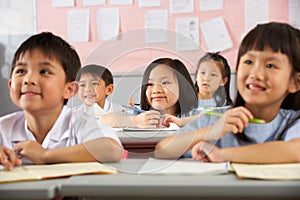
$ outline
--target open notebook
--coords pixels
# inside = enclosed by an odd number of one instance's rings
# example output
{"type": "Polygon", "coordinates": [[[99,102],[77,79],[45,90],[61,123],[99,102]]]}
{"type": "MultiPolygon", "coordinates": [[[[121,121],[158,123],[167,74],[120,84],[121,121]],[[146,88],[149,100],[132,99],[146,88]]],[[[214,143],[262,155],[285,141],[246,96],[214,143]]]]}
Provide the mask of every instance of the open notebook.
{"type": "Polygon", "coordinates": [[[238,177],[243,178],[261,179],[272,180],[300,180],[300,163],[275,164],[242,164],[234,163],[231,165],[238,177]]]}
{"type": "Polygon", "coordinates": [[[197,161],[190,159],[168,160],[149,158],[139,171],[138,173],[141,174],[161,174],[159,175],[166,174],[200,174],[204,173],[209,174],[218,174],[227,173],[228,171],[229,164],[225,162],[221,163],[206,163],[197,161]]]}
{"type": "Polygon", "coordinates": [[[66,163],[60,164],[38,165],[29,165],[19,166],[10,171],[5,171],[4,168],[0,171],[0,183],[13,182],[20,181],[39,180],[53,178],[65,177],[73,175],[88,174],[116,174],[117,170],[111,167],[109,167],[97,162],[83,162],[81,163],[66,163]]]}

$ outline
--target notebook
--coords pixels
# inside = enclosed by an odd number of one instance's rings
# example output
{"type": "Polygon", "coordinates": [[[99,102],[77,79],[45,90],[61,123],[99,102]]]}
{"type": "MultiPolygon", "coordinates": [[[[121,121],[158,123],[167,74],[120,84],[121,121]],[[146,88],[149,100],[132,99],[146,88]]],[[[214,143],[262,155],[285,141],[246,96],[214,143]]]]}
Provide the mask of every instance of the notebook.
{"type": "Polygon", "coordinates": [[[66,177],[74,175],[87,174],[116,174],[117,172],[116,168],[109,167],[97,162],[83,162],[81,163],[64,163],[60,164],[38,165],[29,165],[19,166],[10,171],[5,171],[2,165],[0,173],[0,183],[12,182],[21,181],[38,180],[54,178],[66,177]]]}

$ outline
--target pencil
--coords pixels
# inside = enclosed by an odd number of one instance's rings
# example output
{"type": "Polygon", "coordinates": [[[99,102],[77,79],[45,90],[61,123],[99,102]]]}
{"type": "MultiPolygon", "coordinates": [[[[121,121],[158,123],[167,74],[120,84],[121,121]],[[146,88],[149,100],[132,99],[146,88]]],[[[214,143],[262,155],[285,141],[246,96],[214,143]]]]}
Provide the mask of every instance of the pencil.
{"type": "MultiPolygon", "coordinates": [[[[261,124],[265,123],[265,121],[261,119],[251,118],[249,120],[250,123],[261,124]]],[[[222,113],[207,111],[209,112],[205,112],[206,115],[217,116],[221,117],[223,114],[222,113]]]]}

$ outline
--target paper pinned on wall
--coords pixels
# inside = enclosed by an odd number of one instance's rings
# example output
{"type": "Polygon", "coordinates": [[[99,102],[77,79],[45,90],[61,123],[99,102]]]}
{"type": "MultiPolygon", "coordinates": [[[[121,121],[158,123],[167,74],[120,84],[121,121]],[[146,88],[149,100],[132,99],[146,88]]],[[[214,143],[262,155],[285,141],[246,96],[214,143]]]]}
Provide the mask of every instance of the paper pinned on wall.
{"type": "Polygon", "coordinates": [[[170,13],[174,14],[177,13],[190,13],[194,12],[194,0],[170,0],[170,13]]]}
{"type": "Polygon", "coordinates": [[[98,9],[96,14],[97,24],[97,31],[98,39],[104,41],[112,40],[116,40],[119,32],[119,9],[117,8],[106,8],[102,9],[98,9]]]}
{"type": "Polygon", "coordinates": [[[161,0],[139,0],[138,3],[139,8],[146,7],[154,7],[161,6],[161,0]]]}
{"type": "Polygon", "coordinates": [[[110,0],[110,5],[128,5],[133,4],[133,0],[110,0]]]}
{"type": "Polygon", "coordinates": [[[160,10],[149,10],[145,11],[145,19],[144,17],[145,23],[144,21],[145,27],[145,35],[146,43],[166,43],[168,40],[168,30],[167,32],[168,26],[168,12],[165,8],[160,10]]]}
{"type": "Polygon", "coordinates": [[[74,0],[52,0],[51,4],[52,2],[52,7],[74,7],[75,5],[74,0]]]}
{"type": "Polygon", "coordinates": [[[202,11],[218,10],[222,10],[223,8],[223,0],[199,0],[199,10],[202,11]]]}
{"type": "Polygon", "coordinates": [[[89,10],[87,9],[79,9],[75,10],[70,10],[68,11],[67,20],[67,26],[68,36],[68,40],[74,42],[87,42],[89,39],[89,10]]]}
{"type": "Polygon", "coordinates": [[[300,7],[300,1],[298,0],[289,0],[289,23],[293,26],[299,29],[300,29],[300,11],[299,13],[300,7]]]}
{"type": "Polygon", "coordinates": [[[101,5],[105,5],[106,1],[107,0],[83,0],[82,2],[83,6],[92,6],[101,5]]]}
{"type": "Polygon", "coordinates": [[[245,27],[245,31],[247,32],[251,29],[255,27],[256,25],[260,23],[264,23],[268,22],[268,14],[269,16],[268,9],[268,0],[245,0],[244,3],[244,13],[245,27]]]}
{"type": "Polygon", "coordinates": [[[198,18],[177,18],[175,22],[176,38],[176,49],[179,51],[199,50],[199,22],[198,18]]]}
{"type": "Polygon", "coordinates": [[[205,22],[201,24],[201,27],[203,34],[207,47],[207,51],[212,52],[224,51],[233,47],[231,39],[225,25],[224,21],[222,17],[219,17],[205,22]]]}

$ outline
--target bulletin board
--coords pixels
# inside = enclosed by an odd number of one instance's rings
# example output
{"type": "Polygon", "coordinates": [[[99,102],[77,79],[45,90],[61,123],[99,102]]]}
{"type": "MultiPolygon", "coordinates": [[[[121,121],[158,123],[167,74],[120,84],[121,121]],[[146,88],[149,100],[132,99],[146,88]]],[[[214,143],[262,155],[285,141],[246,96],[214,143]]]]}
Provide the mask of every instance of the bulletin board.
{"type": "MultiPolygon", "coordinates": [[[[60,36],[69,42],[75,48],[79,55],[83,64],[87,64],[94,63],[106,66],[114,73],[123,73],[142,72],[147,65],[156,58],[163,57],[168,57],[179,58],[186,64],[190,71],[194,70],[199,59],[208,49],[207,42],[204,37],[204,32],[202,29],[205,23],[214,19],[221,19],[231,40],[231,47],[221,51],[221,54],[227,58],[232,69],[236,68],[236,57],[239,44],[242,38],[247,31],[245,27],[245,18],[251,16],[250,11],[255,18],[255,12],[264,13],[268,21],[289,22],[289,0],[266,0],[266,6],[264,10],[261,10],[260,4],[262,0],[222,0],[222,9],[210,10],[201,10],[200,2],[204,2],[206,0],[192,0],[193,8],[191,12],[187,12],[181,13],[172,11],[171,3],[176,3],[176,0],[160,0],[160,6],[140,7],[140,0],[132,0],[130,4],[122,5],[112,4],[113,0],[102,0],[103,5],[84,5],[84,0],[73,0],[74,5],[63,7],[53,7],[53,0],[37,0],[37,32],[50,31],[60,36]],[[165,10],[167,14],[168,41],[165,43],[145,43],[145,13],[153,10],[165,10]],[[176,24],[179,18],[196,18],[198,23],[197,28],[199,32],[198,38],[199,42],[199,50],[176,50],[176,24]],[[97,12],[101,9],[107,9],[109,8],[117,8],[119,15],[119,34],[114,41],[104,41],[99,38],[99,34],[97,30],[97,12]],[[79,10],[81,9],[88,10],[88,36],[87,41],[71,41],[68,35],[68,14],[74,10],[79,10]],[[245,8],[245,3],[252,2],[250,7],[245,8]]],[[[179,0],[183,2],[190,3],[190,0],[179,0]]],[[[221,0],[214,0],[215,3],[221,0]]]]}

